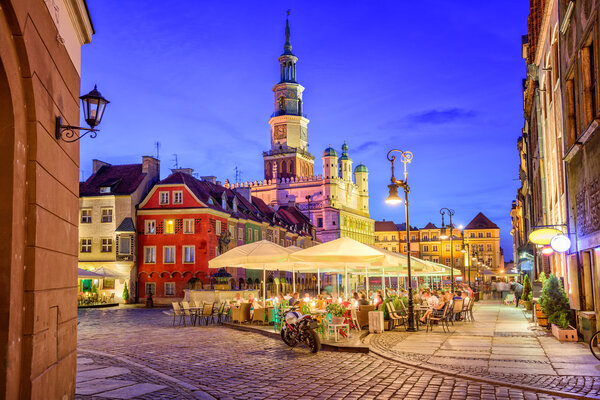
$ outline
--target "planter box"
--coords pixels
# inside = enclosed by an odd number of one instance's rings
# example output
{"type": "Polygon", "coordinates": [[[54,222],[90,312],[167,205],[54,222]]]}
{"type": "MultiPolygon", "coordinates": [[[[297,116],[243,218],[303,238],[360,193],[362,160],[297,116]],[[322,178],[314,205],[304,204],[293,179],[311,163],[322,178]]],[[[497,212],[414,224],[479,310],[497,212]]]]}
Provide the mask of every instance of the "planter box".
{"type": "Polygon", "coordinates": [[[343,324],[345,320],[345,317],[341,317],[333,316],[331,317],[332,321],[332,324],[337,325],[343,324]]]}
{"type": "Polygon", "coordinates": [[[548,319],[544,317],[542,318],[537,318],[537,321],[538,325],[546,327],[547,325],[548,327],[548,319]]]}
{"type": "Polygon", "coordinates": [[[577,330],[571,326],[566,329],[562,329],[556,325],[552,323],[552,333],[558,340],[562,341],[577,342],[578,338],[577,330]]]}
{"type": "Polygon", "coordinates": [[[547,317],[542,311],[536,310],[536,316],[538,319],[543,318],[547,318],[547,317]]]}
{"type": "Polygon", "coordinates": [[[529,301],[522,301],[522,302],[524,306],[527,311],[531,311],[532,309],[532,303],[529,301]]]}

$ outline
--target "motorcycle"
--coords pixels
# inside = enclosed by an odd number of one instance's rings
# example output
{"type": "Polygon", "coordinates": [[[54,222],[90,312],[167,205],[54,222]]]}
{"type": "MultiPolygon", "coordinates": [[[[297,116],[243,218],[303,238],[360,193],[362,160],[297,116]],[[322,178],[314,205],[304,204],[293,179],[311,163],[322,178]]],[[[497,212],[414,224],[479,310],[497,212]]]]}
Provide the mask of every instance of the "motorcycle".
{"type": "Polygon", "coordinates": [[[315,330],[318,324],[310,315],[303,315],[293,308],[283,313],[283,325],[281,331],[281,338],[288,346],[293,347],[300,343],[306,343],[312,353],[316,353],[320,350],[321,346],[320,338],[315,330]]]}

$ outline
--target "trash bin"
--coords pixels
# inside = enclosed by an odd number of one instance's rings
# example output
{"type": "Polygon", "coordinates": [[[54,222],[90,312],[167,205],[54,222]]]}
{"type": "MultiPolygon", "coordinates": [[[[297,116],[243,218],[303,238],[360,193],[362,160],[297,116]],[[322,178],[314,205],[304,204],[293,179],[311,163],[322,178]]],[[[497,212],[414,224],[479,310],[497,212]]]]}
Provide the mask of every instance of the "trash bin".
{"type": "Polygon", "coordinates": [[[577,311],[577,328],[578,332],[582,334],[585,342],[588,344],[592,336],[596,331],[596,317],[595,312],[591,311],[577,311]]]}

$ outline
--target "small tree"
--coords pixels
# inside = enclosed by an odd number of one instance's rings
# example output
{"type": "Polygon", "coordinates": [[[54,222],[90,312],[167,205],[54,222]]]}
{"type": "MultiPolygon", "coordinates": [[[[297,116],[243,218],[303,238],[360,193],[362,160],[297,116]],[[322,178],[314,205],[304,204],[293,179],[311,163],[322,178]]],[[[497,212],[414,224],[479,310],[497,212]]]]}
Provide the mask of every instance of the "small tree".
{"type": "Polygon", "coordinates": [[[570,321],[570,308],[568,298],[558,278],[554,275],[550,275],[544,282],[540,299],[541,308],[544,314],[548,316],[548,321],[564,329],[568,328],[570,321]]]}
{"type": "Polygon", "coordinates": [[[91,293],[97,293],[98,291],[98,289],[96,285],[94,283],[91,288],[91,293]]]}
{"type": "Polygon", "coordinates": [[[127,302],[129,298],[129,293],[126,281],[124,287],[123,291],[122,296],[125,302],[127,302]]]}
{"type": "Polygon", "coordinates": [[[531,283],[527,274],[525,274],[523,282],[523,289],[522,298],[526,301],[531,301],[532,289],[531,283]]]}
{"type": "Polygon", "coordinates": [[[538,277],[538,281],[542,283],[543,286],[544,282],[548,279],[547,278],[546,274],[542,271],[539,275],[538,277]]]}

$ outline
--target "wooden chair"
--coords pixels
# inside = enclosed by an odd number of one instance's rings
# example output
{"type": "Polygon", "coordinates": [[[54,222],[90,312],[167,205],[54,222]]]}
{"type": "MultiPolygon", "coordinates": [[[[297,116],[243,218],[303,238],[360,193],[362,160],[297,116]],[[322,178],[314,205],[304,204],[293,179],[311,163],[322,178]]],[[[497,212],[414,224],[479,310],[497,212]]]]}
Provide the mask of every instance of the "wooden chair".
{"type": "Polygon", "coordinates": [[[363,306],[359,306],[359,309],[357,314],[359,326],[361,327],[368,326],[369,322],[368,317],[368,313],[369,311],[373,311],[375,310],[375,306],[371,305],[361,305],[363,306]]]}
{"type": "Polygon", "coordinates": [[[233,308],[231,310],[231,318],[232,322],[236,322],[237,321],[239,323],[246,322],[250,320],[250,308],[251,304],[247,303],[241,303],[239,307],[233,308]]]}
{"type": "Polygon", "coordinates": [[[185,327],[185,321],[184,314],[178,302],[172,302],[173,312],[173,326],[175,325],[175,321],[178,316],[179,318],[179,324],[183,324],[185,327]]]}
{"type": "Polygon", "coordinates": [[[452,305],[452,314],[451,319],[452,325],[455,320],[456,322],[456,317],[461,315],[462,314],[463,306],[463,298],[459,299],[453,300],[452,305]]]}
{"type": "Polygon", "coordinates": [[[447,303],[444,307],[442,314],[439,316],[435,316],[434,314],[430,314],[427,319],[426,324],[426,332],[428,332],[430,328],[433,332],[433,327],[432,322],[437,322],[441,324],[444,332],[449,332],[448,317],[449,311],[452,306],[452,303],[447,303]]]}
{"type": "Polygon", "coordinates": [[[474,304],[474,299],[470,298],[470,300],[466,307],[463,311],[463,314],[465,318],[466,321],[467,317],[470,322],[474,322],[473,310],[474,304]]]}
{"type": "Polygon", "coordinates": [[[225,302],[222,302],[219,307],[217,311],[217,322],[218,324],[222,324],[226,315],[225,314],[225,302]]]}
{"type": "Polygon", "coordinates": [[[358,317],[358,313],[356,308],[353,308],[349,311],[351,311],[351,328],[353,328],[357,330],[357,331],[361,331],[361,327],[359,323],[358,317]]]}
{"type": "Polygon", "coordinates": [[[400,311],[395,310],[395,308],[392,302],[386,302],[386,306],[388,313],[390,324],[390,330],[392,330],[401,323],[403,325],[405,325],[409,317],[404,313],[400,311]]]}
{"type": "Polygon", "coordinates": [[[183,301],[181,305],[183,309],[184,326],[185,324],[185,317],[188,317],[192,326],[195,325],[197,313],[193,310],[192,311],[188,302],[183,301]]]}
{"type": "Polygon", "coordinates": [[[256,308],[253,310],[252,319],[251,323],[258,322],[264,324],[266,319],[267,313],[269,309],[270,308],[259,307],[261,308],[256,308]]]}

